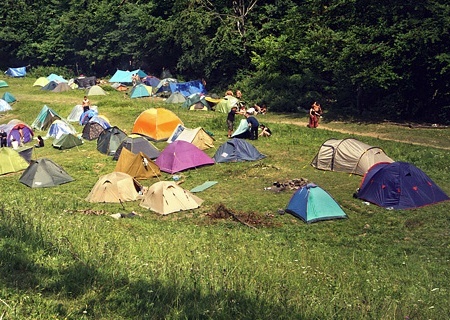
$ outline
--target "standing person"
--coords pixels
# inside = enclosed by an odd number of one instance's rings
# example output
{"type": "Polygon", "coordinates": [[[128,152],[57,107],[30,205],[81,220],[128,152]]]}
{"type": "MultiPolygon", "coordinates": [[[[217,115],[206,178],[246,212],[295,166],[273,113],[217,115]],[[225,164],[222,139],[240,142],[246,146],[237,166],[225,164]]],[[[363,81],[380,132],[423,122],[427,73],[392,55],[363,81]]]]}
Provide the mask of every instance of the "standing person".
{"type": "Polygon", "coordinates": [[[240,113],[237,110],[237,106],[233,106],[227,116],[227,121],[228,133],[227,137],[230,138],[232,133],[234,129],[234,127],[235,115],[240,113]]]}
{"type": "Polygon", "coordinates": [[[84,96],[82,103],[83,111],[84,112],[88,111],[90,108],[90,100],[86,97],[88,96],[84,96]]]}
{"type": "Polygon", "coordinates": [[[250,129],[250,140],[257,140],[258,138],[258,133],[259,123],[257,119],[251,114],[247,112],[245,115],[246,119],[247,117],[247,122],[250,129]]]}
{"type": "Polygon", "coordinates": [[[0,133],[0,143],[1,147],[7,147],[7,133],[3,130],[1,130],[0,133]]]}
{"type": "Polygon", "coordinates": [[[308,127],[313,128],[317,128],[319,123],[319,119],[322,113],[322,110],[320,104],[316,102],[314,102],[311,106],[309,113],[309,122],[308,127]]]}

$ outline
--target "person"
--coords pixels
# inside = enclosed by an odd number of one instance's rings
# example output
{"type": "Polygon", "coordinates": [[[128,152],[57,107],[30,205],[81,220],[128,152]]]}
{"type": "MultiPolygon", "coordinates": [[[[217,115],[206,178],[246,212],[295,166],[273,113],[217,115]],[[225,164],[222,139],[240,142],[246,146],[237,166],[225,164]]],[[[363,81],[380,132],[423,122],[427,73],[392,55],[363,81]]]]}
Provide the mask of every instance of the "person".
{"type": "Polygon", "coordinates": [[[88,111],[90,108],[90,100],[86,97],[88,96],[84,96],[82,103],[83,111],[84,112],[88,111]]]}
{"type": "Polygon", "coordinates": [[[1,130],[0,133],[0,143],[1,147],[7,147],[7,133],[3,130],[1,130]]]}
{"type": "Polygon", "coordinates": [[[240,114],[237,109],[237,106],[233,106],[227,116],[227,121],[228,133],[227,137],[231,139],[231,135],[234,129],[234,123],[236,114],[240,114]]]}
{"type": "Polygon", "coordinates": [[[267,105],[265,101],[262,101],[258,103],[255,103],[253,107],[256,111],[258,113],[262,114],[266,114],[268,109],[267,105]]]}
{"type": "Polygon", "coordinates": [[[229,90],[227,90],[225,94],[225,96],[233,96],[233,91],[229,90]]]}
{"type": "Polygon", "coordinates": [[[44,141],[41,135],[38,135],[37,138],[38,143],[34,145],[37,149],[38,148],[44,147],[44,141]]]}
{"type": "Polygon", "coordinates": [[[259,123],[257,119],[251,114],[247,112],[245,115],[248,125],[250,129],[250,140],[257,140],[258,138],[258,133],[259,123]]]}
{"type": "Polygon", "coordinates": [[[23,128],[20,127],[18,130],[20,138],[19,145],[22,146],[23,146],[24,142],[24,137],[23,128]]]}
{"type": "Polygon", "coordinates": [[[311,128],[317,128],[319,123],[319,118],[321,117],[322,111],[321,107],[319,103],[315,101],[311,106],[309,113],[309,122],[308,127],[311,128]]]}
{"type": "Polygon", "coordinates": [[[259,136],[264,137],[269,137],[273,134],[272,133],[269,127],[266,126],[262,124],[260,125],[261,133],[260,131],[259,136]]]}
{"type": "Polygon", "coordinates": [[[242,92],[240,90],[236,90],[236,98],[240,100],[242,100],[242,92]]]}

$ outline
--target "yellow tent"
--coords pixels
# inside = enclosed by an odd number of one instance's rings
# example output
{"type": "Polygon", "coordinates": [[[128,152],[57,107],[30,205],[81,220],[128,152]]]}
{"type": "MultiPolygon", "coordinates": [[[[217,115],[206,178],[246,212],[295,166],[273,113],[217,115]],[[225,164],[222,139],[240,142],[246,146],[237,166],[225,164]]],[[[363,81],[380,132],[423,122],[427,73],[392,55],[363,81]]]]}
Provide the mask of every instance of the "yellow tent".
{"type": "Polygon", "coordinates": [[[99,202],[116,203],[128,201],[134,201],[142,198],[141,192],[142,188],[138,181],[128,174],[120,172],[114,172],[100,177],[85,200],[89,202],[99,202]]]}
{"type": "Polygon", "coordinates": [[[135,154],[125,148],[122,148],[118,161],[116,165],[115,172],[123,172],[128,174],[136,179],[145,179],[158,176],[161,174],[158,166],[152,161],[150,157],[141,152],[135,154]]]}

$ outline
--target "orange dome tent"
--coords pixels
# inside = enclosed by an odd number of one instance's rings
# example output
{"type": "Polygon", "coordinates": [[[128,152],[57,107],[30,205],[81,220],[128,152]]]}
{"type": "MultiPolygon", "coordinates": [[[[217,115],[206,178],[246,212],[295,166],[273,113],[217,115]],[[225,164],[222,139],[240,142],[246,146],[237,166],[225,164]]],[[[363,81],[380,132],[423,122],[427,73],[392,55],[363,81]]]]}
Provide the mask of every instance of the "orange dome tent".
{"type": "Polygon", "coordinates": [[[171,111],[163,108],[152,108],[142,112],[136,119],[132,131],[132,133],[143,135],[154,141],[164,141],[168,139],[172,134],[174,130],[179,124],[183,125],[183,122],[179,119],[177,115],[171,111]]]}

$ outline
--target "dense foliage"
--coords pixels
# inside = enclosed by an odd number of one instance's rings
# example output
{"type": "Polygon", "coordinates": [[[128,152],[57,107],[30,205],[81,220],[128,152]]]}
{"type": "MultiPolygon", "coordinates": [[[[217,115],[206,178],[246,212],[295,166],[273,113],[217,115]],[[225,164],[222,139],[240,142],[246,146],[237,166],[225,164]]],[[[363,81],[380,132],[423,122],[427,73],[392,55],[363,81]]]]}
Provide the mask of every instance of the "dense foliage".
{"type": "Polygon", "coordinates": [[[206,78],[209,89],[241,88],[249,101],[255,102],[264,98],[274,110],[291,112],[301,108],[308,108],[312,100],[320,100],[326,108],[341,116],[352,118],[375,118],[419,120],[435,123],[450,123],[450,45],[449,39],[450,5],[447,0],[399,1],[337,0],[333,1],[315,0],[296,1],[226,0],[215,1],[197,0],[142,1],[132,0],[88,0],[14,1],[6,0],[0,8],[0,36],[2,43],[0,50],[0,68],[19,66],[64,66],[76,74],[85,73],[106,76],[113,74],[117,68],[124,69],[140,68],[158,76],[163,67],[168,68],[180,79],[188,80],[206,78]]]}

